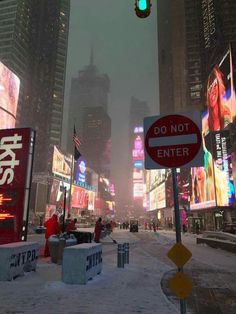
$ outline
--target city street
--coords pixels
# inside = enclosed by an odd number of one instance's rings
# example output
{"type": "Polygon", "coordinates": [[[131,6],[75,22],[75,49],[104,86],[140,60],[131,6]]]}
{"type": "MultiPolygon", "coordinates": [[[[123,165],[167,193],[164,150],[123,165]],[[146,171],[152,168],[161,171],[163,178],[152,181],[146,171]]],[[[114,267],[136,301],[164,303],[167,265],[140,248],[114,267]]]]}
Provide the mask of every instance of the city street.
{"type": "MultiPolygon", "coordinates": [[[[33,313],[58,314],[89,314],[112,313],[139,313],[148,314],[152,313],[165,314],[180,313],[179,302],[168,289],[167,281],[171,274],[175,272],[176,267],[166,256],[167,252],[175,242],[175,234],[171,231],[161,231],[155,232],[141,230],[137,233],[131,233],[127,230],[115,229],[111,236],[119,243],[130,242],[130,262],[123,268],[117,268],[117,246],[109,237],[103,238],[103,269],[101,275],[95,277],[85,285],[68,285],[61,282],[61,266],[51,263],[49,258],[39,257],[37,271],[18,278],[11,282],[0,282],[1,296],[1,314],[33,313]]],[[[235,295],[236,291],[236,254],[213,249],[202,245],[197,247],[195,235],[187,234],[182,237],[183,242],[193,255],[192,259],[184,267],[185,271],[192,280],[194,288],[187,301],[187,313],[212,313],[216,314],[221,313],[227,314],[235,313],[236,309],[235,295]]],[[[44,235],[29,235],[28,240],[37,241],[43,246],[44,240],[44,235]]]]}

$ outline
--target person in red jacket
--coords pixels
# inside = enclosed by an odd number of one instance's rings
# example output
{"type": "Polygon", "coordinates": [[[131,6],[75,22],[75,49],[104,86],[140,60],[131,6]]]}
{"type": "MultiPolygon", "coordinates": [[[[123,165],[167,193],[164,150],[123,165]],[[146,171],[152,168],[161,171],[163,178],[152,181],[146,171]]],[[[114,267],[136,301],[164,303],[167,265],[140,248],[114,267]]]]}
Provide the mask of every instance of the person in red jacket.
{"type": "Polygon", "coordinates": [[[46,244],[45,242],[44,256],[46,257],[50,256],[50,254],[48,244],[48,240],[51,235],[55,235],[60,233],[60,227],[58,222],[58,218],[56,214],[55,214],[44,223],[44,227],[46,228],[45,234],[46,244]]]}
{"type": "Polygon", "coordinates": [[[76,230],[76,226],[77,220],[75,217],[72,221],[71,219],[71,222],[67,225],[66,230],[66,232],[72,231],[76,230]]]}
{"type": "Polygon", "coordinates": [[[100,216],[99,218],[96,222],[94,232],[95,236],[94,239],[96,243],[99,243],[100,242],[100,238],[101,232],[103,229],[102,219],[100,216]]]}

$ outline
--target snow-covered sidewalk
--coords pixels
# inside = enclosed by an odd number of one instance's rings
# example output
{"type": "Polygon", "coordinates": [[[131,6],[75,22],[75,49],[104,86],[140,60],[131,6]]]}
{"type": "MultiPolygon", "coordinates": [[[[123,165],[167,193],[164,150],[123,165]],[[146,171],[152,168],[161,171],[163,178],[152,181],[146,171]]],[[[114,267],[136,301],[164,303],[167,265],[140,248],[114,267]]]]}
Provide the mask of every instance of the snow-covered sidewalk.
{"type": "Polygon", "coordinates": [[[170,267],[158,261],[150,255],[144,252],[139,248],[137,237],[128,231],[122,231],[117,229],[110,235],[119,243],[130,242],[130,263],[123,268],[117,268],[117,247],[109,237],[103,238],[103,269],[101,275],[97,276],[85,285],[68,285],[61,282],[61,266],[51,263],[49,258],[40,258],[38,262],[38,267],[36,272],[27,273],[24,277],[20,277],[11,282],[0,282],[1,295],[0,298],[1,302],[0,313],[3,314],[42,314],[102,314],[106,313],[115,314],[121,313],[125,314],[136,313],[149,314],[153,313],[164,314],[170,314],[179,313],[179,307],[172,304],[163,293],[160,284],[163,274],[170,269],[170,267]]]}

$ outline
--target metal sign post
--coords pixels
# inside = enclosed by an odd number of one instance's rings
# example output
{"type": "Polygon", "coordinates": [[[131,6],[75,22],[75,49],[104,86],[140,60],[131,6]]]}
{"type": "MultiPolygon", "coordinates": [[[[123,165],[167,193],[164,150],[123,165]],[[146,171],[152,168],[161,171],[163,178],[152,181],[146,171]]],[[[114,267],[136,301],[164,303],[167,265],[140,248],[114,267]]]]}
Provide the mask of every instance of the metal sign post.
{"type": "MultiPolygon", "coordinates": [[[[180,216],[179,203],[178,194],[177,177],[176,168],[172,168],[171,171],[172,171],[173,189],[174,202],[175,212],[175,219],[176,237],[176,241],[177,243],[181,243],[181,229],[180,216]]],[[[186,304],[185,299],[180,299],[180,306],[181,314],[186,314],[186,304]]],[[[183,272],[183,268],[182,267],[178,269],[181,272],[183,272]]]]}
{"type": "Polygon", "coordinates": [[[66,204],[66,196],[67,190],[65,185],[64,190],[64,197],[63,212],[63,219],[62,232],[66,231],[65,230],[65,218],[66,204]]]}

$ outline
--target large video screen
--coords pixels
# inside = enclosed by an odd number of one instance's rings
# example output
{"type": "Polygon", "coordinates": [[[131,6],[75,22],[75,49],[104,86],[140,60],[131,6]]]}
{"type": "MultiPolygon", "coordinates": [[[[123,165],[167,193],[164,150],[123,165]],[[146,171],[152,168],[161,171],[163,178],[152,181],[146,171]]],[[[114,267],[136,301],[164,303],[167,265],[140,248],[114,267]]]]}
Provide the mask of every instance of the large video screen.
{"type": "Polygon", "coordinates": [[[5,129],[14,128],[15,126],[17,107],[18,99],[19,95],[20,81],[18,77],[11,71],[1,62],[0,63],[0,118],[1,116],[0,123],[0,129],[5,129]]]}
{"type": "Polygon", "coordinates": [[[224,130],[228,124],[236,121],[236,102],[234,85],[233,80],[233,71],[231,51],[230,48],[215,66],[209,74],[206,86],[206,100],[207,110],[203,113],[202,120],[204,155],[204,167],[192,168],[192,186],[191,209],[195,209],[218,206],[228,206],[233,204],[235,200],[235,190],[233,180],[232,161],[232,157],[228,150],[227,137],[227,131],[224,130]]]}

